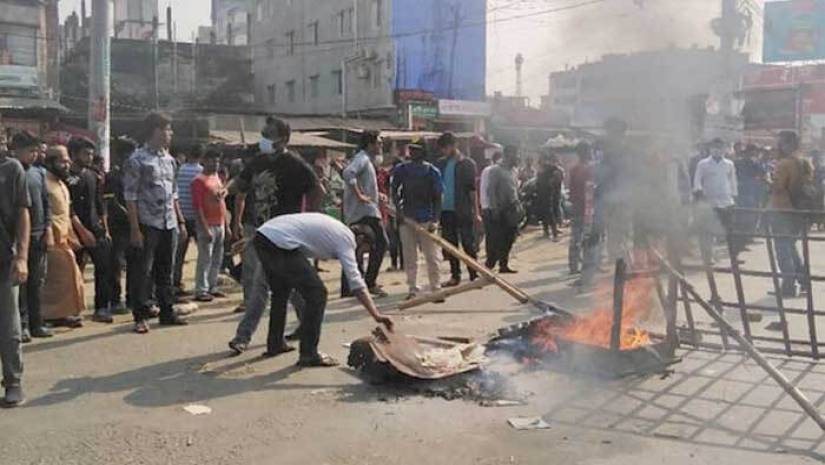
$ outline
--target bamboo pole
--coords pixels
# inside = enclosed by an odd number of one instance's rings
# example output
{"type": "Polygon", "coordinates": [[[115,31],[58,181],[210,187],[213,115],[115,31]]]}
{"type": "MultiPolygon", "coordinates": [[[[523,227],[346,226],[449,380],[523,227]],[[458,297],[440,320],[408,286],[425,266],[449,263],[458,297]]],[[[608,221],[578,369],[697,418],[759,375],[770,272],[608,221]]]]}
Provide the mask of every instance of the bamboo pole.
{"type": "Polygon", "coordinates": [[[447,288],[425,295],[403,302],[397,306],[397,310],[404,310],[419,306],[424,304],[429,303],[466,292],[482,288],[490,284],[489,280],[483,277],[477,279],[477,280],[465,283],[455,287],[447,288]]]}
{"type": "Polygon", "coordinates": [[[461,261],[480,275],[488,279],[513,297],[522,304],[530,303],[532,301],[528,295],[503,279],[498,275],[490,270],[443,238],[434,233],[429,231],[414,221],[406,220],[404,224],[413,228],[416,233],[425,237],[435,242],[448,253],[461,261]]]}
{"type": "Polygon", "coordinates": [[[619,351],[621,342],[622,326],[624,303],[624,293],[626,281],[626,276],[627,266],[625,260],[620,258],[616,262],[614,280],[613,303],[613,317],[611,329],[610,349],[613,351],[619,351]]]}
{"type": "Polygon", "coordinates": [[[660,263],[675,278],[681,282],[684,290],[693,297],[694,301],[706,311],[710,317],[716,321],[721,330],[729,334],[750,357],[774,379],[818,425],[825,432],[825,420],[816,408],[797,387],[792,384],[785,375],[776,368],[743,336],[709,303],[703,299],[690,283],[661,256],[658,252],[654,251],[660,263]]]}

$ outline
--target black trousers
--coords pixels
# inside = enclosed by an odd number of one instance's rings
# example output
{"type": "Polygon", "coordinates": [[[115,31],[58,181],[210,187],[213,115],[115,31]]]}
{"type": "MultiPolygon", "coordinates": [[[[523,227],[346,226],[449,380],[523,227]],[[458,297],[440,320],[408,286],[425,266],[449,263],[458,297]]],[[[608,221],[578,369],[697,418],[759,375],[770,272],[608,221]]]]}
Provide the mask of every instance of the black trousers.
{"type": "Polygon", "coordinates": [[[113,290],[114,284],[113,275],[111,271],[111,262],[112,242],[101,233],[96,235],[96,243],[95,247],[83,249],[80,253],[77,254],[78,264],[81,261],[84,253],[91,258],[94,268],[95,295],[94,300],[94,307],[95,311],[109,309],[113,302],[113,290]]]}
{"type": "Polygon", "coordinates": [[[366,217],[353,224],[362,224],[370,227],[374,235],[375,239],[369,254],[369,261],[364,278],[369,289],[376,286],[379,273],[388,246],[388,242],[384,228],[382,224],[381,219],[372,217],[366,217]]]}
{"type": "Polygon", "coordinates": [[[31,328],[42,328],[44,323],[41,312],[41,294],[46,275],[47,253],[47,249],[45,240],[42,236],[39,238],[32,237],[29,250],[28,265],[29,273],[27,282],[20,286],[19,299],[19,306],[21,317],[21,325],[24,330],[28,330],[31,328]]]}
{"type": "Polygon", "coordinates": [[[279,248],[263,235],[257,233],[254,240],[254,246],[265,272],[271,291],[271,307],[267,347],[270,352],[276,352],[285,344],[284,337],[288,301],[291,293],[295,291],[305,303],[301,312],[300,351],[300,359],[305,360],[315,359],[319,356],[318,347],[327,299],[327,289],[310,260],[299,250],[285,250],[279,248]]]}
{"type": "MultiPolygon", "coordinates": [[[[442,235],[447,241],[456,246],[460,244],[466,254],[473,258],[477,258],[477,247],[475,235],[475,225],[473,219],[465,219],[461,218],[451,211],[444,211],[441,215],[441,219],[442,235]]],[[[450,264],[451,277],[457,280],[461,280],[461,262],[456,258],[446,253],[446,257],[450,264]]],[[[471,280],[476,279],[477,273],[468,267],[468,272],[471,280]]]]}
{"type": "Polygon", "coordinates": [[[186,219],[185,224],[188,233],[182,240],[178,240],[174,266],[173,283],[175,288],[183,288],[182,282],[183,272],[183,268],[185,264],[185,260],[191,239],[196,239],[196,221],[186,219]]]}
{"type": "Polygon", "coordinates": [[[174,300],[172,281],[173,265],[175,256],[178,233],[176,229],[167,229],[163,230],[147,226],[141,225],[143,236],[143,247],[132,252],[138,254],[137,273],[135,285],[137,292],[133,315],[136,322],[147,319],[152,295],[153,283],[160,310],[160,316],[161,320],[174,318],[173,306],[174,300]]]}
{"type": "Polygon", "coordinates": [[[485,238],[485,255],[488,261],[491,256],[495,255],[494,247],[494,240],[490,239],[494,227],[492,223],[493,223],[493,215],[492,210],[486,209],[482,211],[482,216],[485,238]]]}
{"type": "Polygon", "coordinates": [[[490,229],[487,234],[488,245],[490,252],[486,261],[486,266],[492,269],[498,264],[500,268],[507,268],[509,264],[509,256],[517,235],[518,229],[518,225],[512,226],[507,223],[500,212],[491,212],[490,217],[490,229]]]}
{"type": "Polygon", "coordinates": [[[123,301],[124,295],[122,283],[124,264],[126,269],[126,288],[125,297],[127,306],[133,309],[135,294],[134,286],[135,276],[135,254],[131,253],[131,248],[129,243],[130,239],[128,231],[112,230],[112,244],[110,256],[110,264],[109,268],[112,275],[112,302],[116,305],[123,301]]]}
{"type": "Polygon", "coordinates": [[[387,232],[389,241],[389,252],[391,260],[391,265],[395,268],[403,268],[404,264],[403,259],[403,252],[400,235],[399,226],[396,219],[394,217],[390,217],[389,223],[387,228],[387,232]]]}

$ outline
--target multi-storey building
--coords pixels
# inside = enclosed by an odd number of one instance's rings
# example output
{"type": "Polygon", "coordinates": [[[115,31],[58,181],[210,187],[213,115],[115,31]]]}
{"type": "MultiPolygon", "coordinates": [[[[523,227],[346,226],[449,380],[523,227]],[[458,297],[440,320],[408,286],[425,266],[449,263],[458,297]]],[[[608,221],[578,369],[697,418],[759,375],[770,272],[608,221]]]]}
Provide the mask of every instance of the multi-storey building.
{"type": "Polygon", "coordinates": [[[153,38],[153,22],[156,18],[160,21],[158,6],[158,0],[114,0],[114,25],[115,35],[117,38],[141,40],[148,40],[153,38]]]}
{"type": "Polygon", "coordinates": [[[418,96],[420,106],[405,108],[419,116],[438,118],[442,113],[447,116],[461,113],[463,107],[475,113],[479,107],[449,103],[453,101],[483,101],[485,96],[486,50],[486,0],[330,0],[313,3],[293,0],[257,0],[253,11],[252,42],[256,100],[269,111],[291,114],[347,114],[351,113],[396,114],[399,91],[408,96],[418,96]],[[439,101],[444,103],[444,112],[438,112],[439,101]]]}
{"type": "Polygon", "coordinates": [[[245,45],[249,44],[250,17],[255,4],[253,0],[212,0],[212,23],[217,44],[234,45],[245,45]]]}

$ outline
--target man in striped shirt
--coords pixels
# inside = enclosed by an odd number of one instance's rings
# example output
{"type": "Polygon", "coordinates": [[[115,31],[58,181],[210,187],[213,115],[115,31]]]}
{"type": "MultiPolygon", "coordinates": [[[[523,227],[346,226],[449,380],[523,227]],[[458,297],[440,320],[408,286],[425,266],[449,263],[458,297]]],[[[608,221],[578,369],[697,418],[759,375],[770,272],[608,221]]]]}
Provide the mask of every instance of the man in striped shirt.
{"type": "Polygon", "coordinates": [[[173,282],[177,295],[184,295],[185,293],[182,281],[183,268],[190,239],[196,236],[196,226],[197,214],[192,201],[191,186],[194,179],[203,172],[203,168],[200,162],[203,152],[201,145],[194,145],[185,156],[185,162],[179,167],[176,180],[181,211],[185,220],[187,234],[179,237],[176,255],[173,282]]]}

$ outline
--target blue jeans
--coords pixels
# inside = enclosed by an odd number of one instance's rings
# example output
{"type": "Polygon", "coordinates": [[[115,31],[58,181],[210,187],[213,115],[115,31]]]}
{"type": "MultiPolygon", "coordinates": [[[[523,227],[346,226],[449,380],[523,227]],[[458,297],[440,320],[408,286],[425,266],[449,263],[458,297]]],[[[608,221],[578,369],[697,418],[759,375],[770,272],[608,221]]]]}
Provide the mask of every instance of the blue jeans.
{"type": "Polygon", "coordinates": [[[208,227],[208,232],[199,224],[196,238],[198,249],[198,253],[195,278],[196,295],[204,295],[216,290],[218,277],[223,261],[223,257],[225,229],[223,225],[208,227]]]}
{"type": "MultiPolygon", "coordinates": [[[[776,238],[775,243],[777,263],[780,271],[783,275],[782,288],[783,293],[796,293],[796,281],[803,282],[803,277],[804,269],[802,260],[796,246],[798,239],[794,238],[776,238]]],[[[774,234],[796,236],[800,235],[802,228],[807,226],[800,223],[800,218],[791,215],[779,213],[773,218],[772,231],[774,234]]]]}

